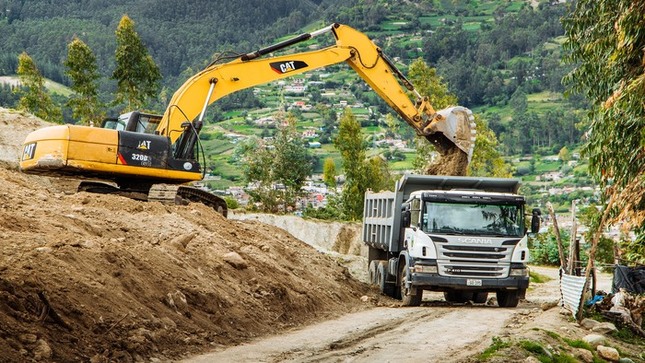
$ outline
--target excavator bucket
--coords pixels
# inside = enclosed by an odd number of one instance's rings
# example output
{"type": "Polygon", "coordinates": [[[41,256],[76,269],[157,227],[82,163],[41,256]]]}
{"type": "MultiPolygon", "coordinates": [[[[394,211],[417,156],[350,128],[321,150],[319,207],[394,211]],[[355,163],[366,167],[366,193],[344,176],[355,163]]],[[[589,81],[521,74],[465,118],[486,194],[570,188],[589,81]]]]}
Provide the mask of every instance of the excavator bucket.
{"type": "Polygon", "coordinates": [[[456,106],[437,111],[437,113],[432,121],[425,127],[424,132],[426,138],[434,144],[438,148],[440,153],[445,154],[455,146],[466,154],[469,162],[471,161],[474,148],[476,132],[474,118],[471,111],[464,107],[456,106]]]}

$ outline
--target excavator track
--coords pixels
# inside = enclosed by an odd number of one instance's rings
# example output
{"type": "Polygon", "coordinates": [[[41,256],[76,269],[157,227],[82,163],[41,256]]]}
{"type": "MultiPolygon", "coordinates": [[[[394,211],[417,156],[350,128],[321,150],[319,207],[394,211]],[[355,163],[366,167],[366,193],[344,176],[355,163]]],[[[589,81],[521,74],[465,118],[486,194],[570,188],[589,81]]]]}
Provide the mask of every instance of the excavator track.
{"type": "Polygon", "coordinates": [[[209,206],[219,213],[226,217],[228,212],[227,205],[224,199],[206,191],[191,186],[167,184],[155,184],[149,189],[147,201],[157,201],[166,204],[172,204],[185,205],[191,202],[200,203],[209,206]]]}
{"type": "Polygon", "coordinates": [[[120,188],[114,183],[99,181],[82,181],[77,188],[78,192],[85,192],[118,195],[141,201],[157,201],[166,204],[186,205],[191,202],[201,203],[210,207],[227,218],[228,209],[225,200],[215,195],[208,192],[191,186],[167,184],[154,184],[147,192],[140,190],[132,190],[120,188]]]}
{"type": "Polygon", "coordinates": [[[92,181],[82,180],[78,186],[77,191],[80,192],[86,192],[102,194],[110,194],[122,196],[132,199],[143,201],[145,201],[148,199],[147,194],[143,191],[138,191],[122,189],[112,183],[100,181],[92,181]]]}

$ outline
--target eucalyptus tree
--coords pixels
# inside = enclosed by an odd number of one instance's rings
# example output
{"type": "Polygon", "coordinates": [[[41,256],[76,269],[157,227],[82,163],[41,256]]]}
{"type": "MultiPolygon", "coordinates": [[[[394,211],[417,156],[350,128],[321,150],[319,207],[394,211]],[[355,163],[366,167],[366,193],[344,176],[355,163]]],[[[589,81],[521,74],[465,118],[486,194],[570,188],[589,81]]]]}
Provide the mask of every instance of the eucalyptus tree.
{"type": "Polygon", "coordinates": [[[60,108],[55,105],[45,87],[45,80],[31,57],[26,52],[22,52],[18,57],[18,64],[17,73],[20,79],[21,87],[16,88],[16,92],[20,95],[18,106],[19,110],[24,110],[30,112],[36,116],[48,121],[62,123],[62,112],[60,108]]]}
{"type": "Polygon", "coordinates": [[[126,104],[125,111],[129,111],[142,108],[145,104],[147,99],[157,97],[160,86],[161,74],[159,69],[135,30],[134,21],[130,19],[126,14],[121,19],[116,31],[116,37],[117,45],[115,53],[116,63],[116,67],[111,77],[117,81],[117,89],[114,102],[117,104],[126,104]]]}
{"type": "Polygon", "coordinates": [[[566,60],[575,67],[564,79],[570,91],[582,93],[592,104],[588,114],[588,138],[582,154],[589,158],[589,170],[599,183],[604,194],[604,213],[597,223],[597,232],[610,223],[619,222],[628,230],[636,231],[637,240],[628,242],[623,246],[627,251],[625,256],[631,256],[642,263],[645,255],[645,149],[645,98],[645,33],[642,28],[645,23],[645,0],[578,0],[564,20],[567,39],[564,45],[567,52],[566,60]]]}
{"type": "Polygon", "coordinates": [[[72,82],[71,88],[75,93],[69,98],[67,105],[73,110],[73,116],[79,120],[81,124],[88,125],[94,122],[99,122],[104,116],[103,107],[98,97],[98,86],[97,82],[101,77],[98,71],[96,58],[90,47],[76,36],[68,45],[68,51],[67,58],[64,63],[67,69],[66,73],[70,78],[72,82]]]}

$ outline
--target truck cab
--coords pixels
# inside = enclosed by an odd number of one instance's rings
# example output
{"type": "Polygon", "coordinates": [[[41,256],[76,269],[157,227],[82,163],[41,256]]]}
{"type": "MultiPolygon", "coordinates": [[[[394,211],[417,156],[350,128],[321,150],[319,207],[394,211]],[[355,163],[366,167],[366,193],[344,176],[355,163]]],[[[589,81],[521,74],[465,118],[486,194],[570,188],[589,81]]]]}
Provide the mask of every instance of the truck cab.
{"type": "MultiPolygon", "coordinates": [[[[486,302],[489,292],[496,292],[499,307],[515,307],[524,296],[529,283],[527,263],[529,258],[525,204],[525,198],[517,193],[520,181],[513,179],[421,176],[406,175],[398,182],[395,192],[371,193],[366,194],[366,215],[364,219],[363,238],[370,248],[369,265],[372,282],[379,284],[385,294],[402,299],[405,305],[420,305],[423,290],[442,291],[448,302],[465,302],[469,300],[478,303],[486,302]],[[392,233],[382,233],[389,228],[392,233]],[[403,202],[395,203],[400,198],[403,202]]],[[[537,229],[538,222],[532,221],[532,229],[537,229]]]]}

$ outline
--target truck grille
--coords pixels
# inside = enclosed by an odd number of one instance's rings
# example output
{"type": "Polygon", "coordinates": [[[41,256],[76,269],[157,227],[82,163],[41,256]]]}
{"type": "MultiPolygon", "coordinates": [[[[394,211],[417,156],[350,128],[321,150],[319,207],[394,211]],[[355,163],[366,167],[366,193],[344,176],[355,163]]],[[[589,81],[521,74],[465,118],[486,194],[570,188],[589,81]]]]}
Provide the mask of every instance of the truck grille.
{"type": "Polygon", "coordinates": [[[510,262],[513,246],[483,246],[461,245],[451,245],[438,242],[437,246],[439,275],[445,276],[483,278],[504,278],[508,276],[510,267],[510,262]]]}

